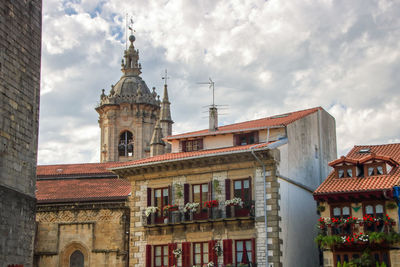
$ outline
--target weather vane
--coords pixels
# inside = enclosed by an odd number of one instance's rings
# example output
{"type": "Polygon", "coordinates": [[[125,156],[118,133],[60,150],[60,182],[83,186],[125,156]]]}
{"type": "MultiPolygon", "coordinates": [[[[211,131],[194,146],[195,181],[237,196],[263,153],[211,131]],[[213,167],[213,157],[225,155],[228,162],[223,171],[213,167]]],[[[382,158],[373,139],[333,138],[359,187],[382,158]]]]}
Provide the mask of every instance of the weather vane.
{"type": "Polygon", "coordinates": [[[126,13],[126,19],[125,17],[126,23],[125,33],[126,35],[126,50],[128,47],[128,30],[130,30],[130,35],[133,35],[133,31],[134,33],[135,31],[133,28],[134,21],[133,20],[132,16],[129,16],[128,13],[126,13]],[[129,20],[128,18],[129,17],[129,20]]]}
{"type": "Polygon", "coordinates": [[[200,82],[197,84],[208,84],[210,89],[212,88],[212,107],[215,107],[215,92],[214,83],[215,85],[214,80],[213,82],[211,78],[210,77],[208,82],[200,82]]]}
{"type": "Polygon", "coordinates": [[[161,78],[164,80],[165,80],[165,87],[167,84],[167,80],[171,77],[168,77],[167,73],[167,69],[165,69],[165,76],[161,78]]]}

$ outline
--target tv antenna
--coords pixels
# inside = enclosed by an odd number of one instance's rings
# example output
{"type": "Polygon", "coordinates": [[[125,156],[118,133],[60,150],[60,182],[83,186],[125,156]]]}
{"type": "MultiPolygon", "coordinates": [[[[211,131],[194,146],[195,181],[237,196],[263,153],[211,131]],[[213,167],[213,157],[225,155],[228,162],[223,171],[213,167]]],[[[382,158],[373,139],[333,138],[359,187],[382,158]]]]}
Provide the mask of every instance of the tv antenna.
{"type": "Polygon", "coordinates": [[[208,82],[198,82],[198,84],[208,84],[210,89],[212,88],[212,107],[215,107],[215,83],[210,77],[208,82]]]}

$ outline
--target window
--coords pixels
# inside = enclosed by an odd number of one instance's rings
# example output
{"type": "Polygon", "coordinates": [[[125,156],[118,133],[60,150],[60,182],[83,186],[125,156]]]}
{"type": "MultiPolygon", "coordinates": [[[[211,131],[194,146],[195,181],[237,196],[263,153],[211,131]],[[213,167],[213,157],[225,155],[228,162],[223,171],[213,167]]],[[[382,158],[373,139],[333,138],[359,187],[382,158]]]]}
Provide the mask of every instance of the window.
{"type": "Polygon", "coordinates": [[[340,178],[346,178],[353,177],[354,171],[353,172],[353,168],[352,166],[350,167],[337,167],[337,177],[340,178]]]}
{"type": "Polygon", "coordinates": [[[243,207],[236,206],[235,209],[235,216],[237,217],[244,216],[248,216],[251,208],[251,187],[250,182],[251,184],[251,178],[246,178],[248,179],[235,180],[234,183],[234,197],[241,198],[243,202],[243,207]]]}
{"type": "Polygon", "coordinates": [[[250,132],[252,133],[247,133],[234,135],[234,144],[237,146],[252,144],[258,143],[258,132],[250,132]]]}
{"type": "Polygon", "coordinates": [[[339,261],[342,265],[345,261],[347,263],[352,260],[360,257],[360,255],[359,253],[349,252],[338,252],[334,254],[334,258],[335,262],[334,266],[337,266],[337,264],[339,261]]]}
{"type": "Polygon", "coordinates": [[[70,259],[70,267],[84,267],[84,256],[82,252],[78,250],[76,250],[71,254],[70,259]]]}
{"type": "Polygon", "coordinates": [[[154,246],[154,266],[157,267],[164,267],[168,266],[168,246],[166,245],[157,245],[159,246],[154,246]]]}
{"type": "Polygon", "coordinates": [[[206,242],[203,242],[199,243],[194,243],[193,250],[193,257],[194,265],[198,265],[202,266],[208,264],[209,260],[208,249],[208,243],[206,242]]]}
{"type": "Polygon", "coordinates": [[[209,216],[208,215],[207,209],[204,208],[204,202],[210,200],[209,197],[209,185],[207,184],[198,184],[192,186],[192,190],[193,202],[198,203],[200,203],[200,208],[197,214],[194,214],[194,219],[205,219],[209,216]]]}
{"type": "Polygon", "coordinates": [[[386,174],[386,165],[382,163],[377,163],[379,164],[371,164],[365,165],[365,172],[368,176],[381,175],[386,174]]]}
{"type": "Polygon", "coordinates": [[[133,156],[133,136],[131,132],[129,131],[124,131],[120,136],[118,147],[119,156],[129,156],[129,157],[133,156]]]}
{"type": "MultiPolygon", "coordinates": [[[[365,215],[369,215],[376,218],[383,218],[385,213],[383,204],[381,203],[368,203],[364,204],[364,213],[365,215]]],[[[384,227],[382,223],[378,225],[377,225],[374,223],[366,223],[364,228],[366,232],[371,231],[381,231],[383,227],[384,227]]]]}
{"type": "Polygon", "coordinates": [[[169,203],[169,188],[161,188],[157,189],[154,189],[154,206],[158,207],[158,211],[156,215],[156,223],[162,223],[166,215],[163,210],[164,206],[168,205],[169,203]]]}
{"type": "Polygon", "coordinates": [[[235,242],[235,249],[236,253],[235,257],[236,263],[253,263],[255,262],[253,258],[253,249],[252,240],[238,240],[236,241],[235,242]]]}
{"type": "Polygon", "coordinates": [[[203,139],[193,139],[195,140],[191,140],[181,141],[182,151],[185,152],[198,151],[203,149],[203,139]]]}
{"type": "MultiPolygon", "coordinates": [[[[342,218],[347,218],[351,216],[351,212],[350,205],[345,205],[332,206],[331,215],[333,216],[330,216],[337,219],[342,218]]],[[[339,227],[332,227],[332,234],[350,234],[352,231],[351,226],[349,225],[345,226],[339,227]]]]}

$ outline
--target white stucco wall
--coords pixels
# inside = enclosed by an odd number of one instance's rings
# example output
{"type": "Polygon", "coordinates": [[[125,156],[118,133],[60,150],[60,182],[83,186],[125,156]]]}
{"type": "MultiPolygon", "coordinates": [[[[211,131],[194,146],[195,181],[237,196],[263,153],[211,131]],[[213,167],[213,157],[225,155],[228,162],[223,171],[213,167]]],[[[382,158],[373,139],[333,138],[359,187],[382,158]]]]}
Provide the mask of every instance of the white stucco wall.
{"type": "Polygon", "coordinates": [[[283,266],[315,267],[319,266],[318,257],[318,250],[314,240],[316,233],[315,227],[318,217],[316,213],[316,203],[313,198],[311,193],[284,181],[280,179],[278,179],[280,186],[280,215],[282,219],[280,223],[280,228],[282,229],[281,236],[283,243],[281,247],[282,254],[281,259],[283,266]]]}

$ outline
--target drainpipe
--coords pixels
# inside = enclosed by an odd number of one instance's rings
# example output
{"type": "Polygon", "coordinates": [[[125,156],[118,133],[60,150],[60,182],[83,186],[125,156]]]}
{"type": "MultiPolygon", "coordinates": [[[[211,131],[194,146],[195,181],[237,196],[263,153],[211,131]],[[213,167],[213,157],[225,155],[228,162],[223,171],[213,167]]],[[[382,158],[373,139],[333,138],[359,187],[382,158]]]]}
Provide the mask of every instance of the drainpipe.
{"type": "MultiPolygon", "coordinates": [[[[396,201],[398,208],[398,218],[400,221],[400,188],[399,186],[395,186],[393,189],[393,195],[396,201]]],[[[398,223],[398,229],[400,232],[400,223],[398,223]]]]}
{"type": "MultiPolygon", "coordinates": [[[[264,188],[263,198],[264,204],[264,211],[265,231],[265,236],[266,234],[265,241],[265,266],[268,267],[268,235],[267,216],[267,210],[266,187],[266,168],[264,163],[258,158],[254,152],[254,147],[258,145],[255,145],[250,148],[253,156],[259,163],[262,167],[263,184],[264,188]]],[[[268,127],[267,142],[268,144],[269,138],[269,129],[268,127]]]]}

